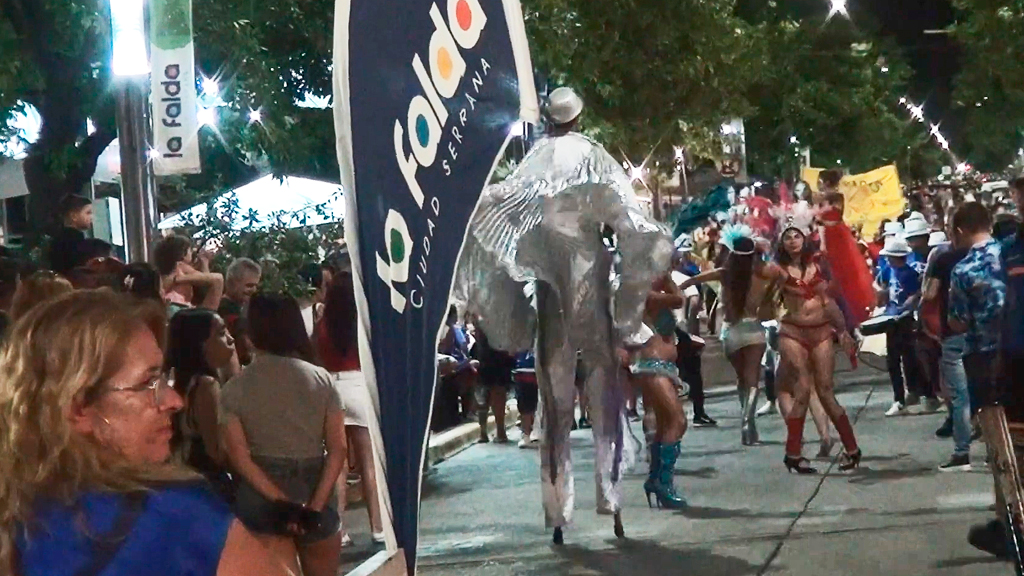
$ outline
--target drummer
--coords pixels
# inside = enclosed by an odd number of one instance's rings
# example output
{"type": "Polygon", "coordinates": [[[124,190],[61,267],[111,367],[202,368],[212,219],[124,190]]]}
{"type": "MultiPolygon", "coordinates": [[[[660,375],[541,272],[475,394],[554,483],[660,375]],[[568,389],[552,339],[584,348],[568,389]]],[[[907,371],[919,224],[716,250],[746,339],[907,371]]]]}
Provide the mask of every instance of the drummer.
{"type": "Polygon", "coordinates": [[[886,299],[885,315],[898,317],[887,332],[887,365],[894,391],[894,402],[885,415],[889,417],[904,413],[909,405],[920,403],[923,382],[920,365],[916,350],[915,321],[912,313],[919,303],[921,286],[925,263],[910,258],[912,251],[907,241],[899,235],[888,237],[881,255],[886,257],[889,265],[884,274],[880,274],[878,280],[883,289],[881,296],[886,299]]]}

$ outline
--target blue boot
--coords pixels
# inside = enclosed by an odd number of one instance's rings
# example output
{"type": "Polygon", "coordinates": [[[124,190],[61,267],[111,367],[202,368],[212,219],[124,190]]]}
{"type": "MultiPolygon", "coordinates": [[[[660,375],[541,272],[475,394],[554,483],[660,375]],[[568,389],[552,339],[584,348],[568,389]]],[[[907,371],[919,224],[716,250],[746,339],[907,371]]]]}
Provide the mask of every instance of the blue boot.
{"type": "Polygon", "coordinates": [[[659,508],[674,509],[682,509],[688,506],[686,500],[677,494],[674,485],[674,467],[680,453],[680,442],[671,445],[663,444],[659,445],[660,451],[660,469],[657,484],[656,494],[659,508]]]}
{"type": "Polygon", "coordinates": [[[645,482],[643,487],[650,507],[655,507],[650,496],[657,493],[661,463],[661,443],[651,442],[648,444],[650,455],[650,469],[648,478],[645,482]]]}

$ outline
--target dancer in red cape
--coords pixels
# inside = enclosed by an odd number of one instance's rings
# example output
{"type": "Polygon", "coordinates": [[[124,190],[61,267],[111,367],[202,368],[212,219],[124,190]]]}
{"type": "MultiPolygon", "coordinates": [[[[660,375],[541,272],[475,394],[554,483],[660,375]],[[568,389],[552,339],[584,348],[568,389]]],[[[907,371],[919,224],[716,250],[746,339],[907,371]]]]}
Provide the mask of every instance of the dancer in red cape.
{"type": "Polygon", "coordinates": [[[842,176],[842,172],[829,170],[821,173],[821,189],[824,194],[822,212],[817,216],[822,225],[823,254],[828,264],[833,280],[845,301],[853,328],[859,325],[869,318],[876,305],[876,296],[873,286],[873,277],[859,248],[853,232],[843,220],[844,198],[838,191],[839,180],[842,176]]]}

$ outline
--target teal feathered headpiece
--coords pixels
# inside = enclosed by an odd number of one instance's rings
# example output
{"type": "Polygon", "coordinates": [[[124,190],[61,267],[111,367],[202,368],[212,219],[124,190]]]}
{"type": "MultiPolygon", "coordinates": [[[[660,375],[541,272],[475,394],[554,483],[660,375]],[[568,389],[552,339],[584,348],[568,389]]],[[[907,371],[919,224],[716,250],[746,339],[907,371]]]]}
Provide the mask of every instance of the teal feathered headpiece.
{"type": "Polygon", "coordinates": [[[751,227],[745,224],[728,224],[722,229],[720,243],[728,248],[732,252],[738,255],[748,255],[753,254],[753,251],[737,251],[734,249],[736,241],[741,238],[747,238],[753,240],[754,233],[751,227]]]}

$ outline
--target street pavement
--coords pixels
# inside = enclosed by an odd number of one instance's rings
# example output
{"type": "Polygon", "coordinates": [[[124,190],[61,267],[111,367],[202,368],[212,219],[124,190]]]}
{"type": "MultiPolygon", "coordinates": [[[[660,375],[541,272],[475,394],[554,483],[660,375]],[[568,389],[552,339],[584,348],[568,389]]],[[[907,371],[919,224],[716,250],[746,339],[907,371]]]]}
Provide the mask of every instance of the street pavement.
{"type": "MultiPolygon", "coordinates": [[[[675,479],[690,505],[685,511],[649,509],[642,490],[646,464],[642,462],[625,480],[626,503],[623,515],[627,539],[615,540],[610,517],[596,515],[592,447],[589,430],[572,433],[577,497],[575,524],[565,531],[565,547],[553,547],[544,525],[540,497],[538,451],[520,450],[514,445],[476,445],[433,467],[424,480],[419,557],[420,575],[472,574],[481,576],[694,574],[702,576],[783,575],[1011,575],[1011,567],[973,549],[965,540],[969,526],[991,518],[992,483],[984,464],[984,446],[973,447],[973,472],[940,473],[936,467],[951,455],[952,441],[935,439],[934,430],[942,423],[943,414],[886,418],[882,415],[893,399],[887,375],[863,364],[856,372],[845,369],[840,376],[839,399],[851,415],[865,458],[859,471],[840,474],[831,460],[814,462],[826,474],[818,476],[788,475],[782,463],[785,426],[777,414],[758,419],[763,444],[755,447],[740,446],[739,407],[735,394],[718,395],[708,401],[708,410],[721,426],[687,431],[675,479]]],[[[808,417],[805,455],[817,453],[817,437],[808,417]]],[[[722,380],[722,363],[709,369],[722,380]]]]}

